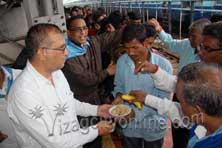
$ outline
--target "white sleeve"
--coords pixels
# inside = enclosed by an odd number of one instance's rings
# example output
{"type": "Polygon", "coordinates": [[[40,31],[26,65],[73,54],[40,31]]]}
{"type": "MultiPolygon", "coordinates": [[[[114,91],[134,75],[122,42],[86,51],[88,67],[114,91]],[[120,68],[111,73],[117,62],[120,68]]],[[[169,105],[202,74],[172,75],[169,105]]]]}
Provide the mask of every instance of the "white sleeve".
{"type": "Polygon", "coordinates": [[[157,109],[157,110],[159,114],[168,116],[172,122],[176,122],[180,121],[181,123],[183,116],[183,114],[180,104],[176,102],[173,102],[167,99],[162,99],[155,96],[149,95],[147,95],[145,99],[145,104],[156,109],[157,109]]]}
{"type": "Polygon", "coordinates": [[[98,105],[92,105],[88,103],[81,102],[78,100],[74,98],[74,102],[77,115],[86,116],[97,116],[97,113],[98,105]]]}
{"type": "Polygon", "coordinates": [[[169,74],[165,71],[163,70],[159,67],[157,72],[153,74],[151,74],[152,78],[153,78],[155,87],[162,90],[170,92],[174,92],[175,91],[175,87],[177,82],[177,77],[174,75],[169,74]]]}
{"type": "MultiPolygon", "coordinates": [[[[16,123],[15,127],[19,125],[18,130],[23,131],[29,135],[39,143],[42,147],[53,148],[76,148],[80,147],[85,144],[94,140],[98,135],[98,129],[94,126],[89,127],[87,130],[80,129],[78,122],[76,118],[70,116],[71,119],[66,120],[74,120],[75,125],[70,126],[69,130],[65,129],[69,126],[68,125],[63,126],[66,122],[60,124],[60,122],[54,125],[55,121],[50,112],[41,102],[40,95],[36,94],[33,94],[33,92],[23,91],[25,92],[10,93],[10,99],[8,107],[8,113],[12,120],[16,123]],[[69,132],[66,133],[61,133],[61,128],[65,127],[63,128],[69,132]],[[53,126],[57,127],[51,130],[53,126]],[[34,111],[31,110],[36,110],[34,111]]],[[[22,134],[23,132],[19,133],[22,134]]]]}

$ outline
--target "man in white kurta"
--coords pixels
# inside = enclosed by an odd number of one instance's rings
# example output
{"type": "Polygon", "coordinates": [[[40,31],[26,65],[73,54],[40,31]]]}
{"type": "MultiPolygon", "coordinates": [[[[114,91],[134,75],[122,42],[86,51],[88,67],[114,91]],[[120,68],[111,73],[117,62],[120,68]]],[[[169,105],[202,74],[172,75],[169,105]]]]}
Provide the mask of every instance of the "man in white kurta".
{"type": "Polygon", "coordinates": [[[100,106],[91,105],[86,103],[82,103],[75,99],[74,98],[66,79],[60,69],[63,67],[66,57],[68,53],[65,46],[65,41],[63,35],[57,26],[48,24],[39,24],[32,27],[27,35],[27,39],[30,43],[26,45],[29,49],[33,51],[25,68],[21,74],[14,82],[8,96],[9,103],[8,106],[8,113],[14,124],[16,134],[19,144],[23,148],[79,148],[83,145],[95,139],[98,135],[102,135],[105,133],[110,133],[112,129],[112,124],[108,122],[104,121],[99,122],[96,126],[91,126],[86,129],[80,129],[76,115],[87,116],[95,116],[99,115],[102,116],[106,115],[106,112],[110,106],[106,105],[100,106]],[[105,124],[105,128],[101,126],[105,124]]]}

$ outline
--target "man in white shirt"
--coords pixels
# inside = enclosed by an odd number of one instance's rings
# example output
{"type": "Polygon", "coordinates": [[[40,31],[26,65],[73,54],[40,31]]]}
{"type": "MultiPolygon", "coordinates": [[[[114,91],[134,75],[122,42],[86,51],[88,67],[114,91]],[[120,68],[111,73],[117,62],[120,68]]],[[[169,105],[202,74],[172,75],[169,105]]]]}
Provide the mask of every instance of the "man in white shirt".
{"type": "Polygon", "coordinates": [[[108,109],[112,106],[108,105],[97,106],[79,102],[79,101],[74,98],[66,79],[60,70],[64,65],[68,52],[66,48],[63,34],[57,26],[50,24],[39,24],[30,28],[27,34],[26,41],[26,46],[29,50],[29,60],[23,72],[18,76],[8,94],[8,113],[10,118],[12,119],[19,145],[23,148],[66,148],[80,148],[85,144],[95,139],[99,135],[109,134],[112,130],[112,123],[107,121],[102,121],[97,124],[86,129],[80,129],[76,115],[87,116],[100,116],[105,117],[109,116],[108,109]]]}

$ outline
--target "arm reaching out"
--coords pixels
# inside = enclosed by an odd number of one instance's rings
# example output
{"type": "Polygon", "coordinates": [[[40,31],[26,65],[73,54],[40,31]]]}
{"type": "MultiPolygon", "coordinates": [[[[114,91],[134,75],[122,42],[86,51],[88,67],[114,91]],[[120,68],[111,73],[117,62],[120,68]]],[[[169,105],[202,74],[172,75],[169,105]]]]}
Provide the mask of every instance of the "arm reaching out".
{"type": "Polygon", "coordinates": [[[183,120],[184,115],[183,114],[180,104],[176,102],[173,102],[167,99],[162,99],[148,94],[139,90],[134,90],[130,92],[130,95],[135,96],[135,99],[131,101],[133,101],[133,102],[137,101],[156,109],[157,109],[158,113],[162,115],[167,115],[173,123],[179,123],[179,126],[182,126],[183,120]]]}
{"type": "Polygon", "coordinates": [[[142,72],[146,72],[150,73],[154,81],[155,86],[156,88],[170,92],[174,92],[175,90],[176,83],[177,81],[177,77],[174,75],[169,74],[165,71],[161,69],[158,65],[152,64],[148,61],[145,61],[145,62],[138,66],[136,70],[135,69],[135,73],[142,72]]]}

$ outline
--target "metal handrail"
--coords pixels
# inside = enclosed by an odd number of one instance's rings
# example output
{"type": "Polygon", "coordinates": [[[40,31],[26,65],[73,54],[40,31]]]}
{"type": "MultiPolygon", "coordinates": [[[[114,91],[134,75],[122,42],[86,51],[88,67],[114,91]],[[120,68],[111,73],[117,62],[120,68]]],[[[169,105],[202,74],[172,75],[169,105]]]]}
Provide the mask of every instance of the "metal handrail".
{"type": "MultiPolygon", "coordinates": [[[[221,12],[222,10],[216,9],[205,9],[195,8],[194,11],[198,11],[203,12],[201,11],[208,12],[221,12]]],[[[171,8],[171,10],[178,10],[187,11],[191,11],[191,8],[171,8]]],[[[167,8],[169,7],[163,7],[159,6],[158,9],[165,10],[169,9],[167,8]]],[[[147,7],[150,9],[155,9],[158,7],[147,7]]],[[[127,7],[123,6],[122,6],[122,8],[129,8],[126,6],[127,7]]],[[[133,8],[137,8],[137,9],[140,7],[131,7],[133,8]]],[[[113,6],[109,6],[107,7],[111,7],[113,6]]]]}

